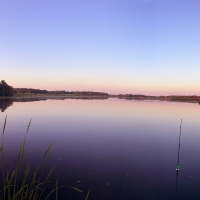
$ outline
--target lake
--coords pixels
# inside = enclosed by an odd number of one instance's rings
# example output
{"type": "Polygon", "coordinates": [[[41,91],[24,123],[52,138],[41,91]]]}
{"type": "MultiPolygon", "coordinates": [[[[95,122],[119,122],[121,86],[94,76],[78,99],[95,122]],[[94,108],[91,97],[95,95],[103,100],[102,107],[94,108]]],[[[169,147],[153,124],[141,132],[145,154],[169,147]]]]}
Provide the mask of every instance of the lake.
{"type": "MultiPolygon", "coordinates": [[[[166,200],[177,199],[200,199],[200,105],[195,103],[123,100],[113,99],[98,100],[76,99],[53,100],[22,102],[8,102],[8,107],[4,106],[0,115],[0,130],[2,130],[5,118],[7,114],[7,123],[4,137],[5,145],[6,163],[8,167],[12,164],[18,150],[20,142],[24,139],[28,123],[32,119],[31,125],[27,135],[25,151],[25,160],[31,160],[33,168],[37,168],[36,167],[52,141],[55,141],[52,150],[48,168],[50,168],[56,164],[55,168],[51,177],[51,183],[54,184],[58,175],[58,185],[69,185],[78,188],[84,192],[79,192],[67,186],[59,189],[59,199],[85,199],[90,188],[89,200],[143,200],[162,199],[166,200]],[[178,157],[180,126],[181,118],[182,120],[182,128],[180,141],[179,162],[180,170],[176,171],[178,157]]],[[[56,199],[53,195],[51,199],[56,199]]]]}

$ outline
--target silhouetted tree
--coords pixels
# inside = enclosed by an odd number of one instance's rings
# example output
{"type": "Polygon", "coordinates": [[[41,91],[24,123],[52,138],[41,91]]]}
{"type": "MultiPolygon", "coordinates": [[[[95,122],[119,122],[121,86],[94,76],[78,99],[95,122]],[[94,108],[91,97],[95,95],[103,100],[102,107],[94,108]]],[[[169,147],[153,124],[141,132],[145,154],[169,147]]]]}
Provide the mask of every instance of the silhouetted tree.
{"type": "Polygon", "coordinates": [[[3,79],[0,83],[0,96],[13,96],[14,95],[14,91],[12,86],[9,86],[3,79]]]}

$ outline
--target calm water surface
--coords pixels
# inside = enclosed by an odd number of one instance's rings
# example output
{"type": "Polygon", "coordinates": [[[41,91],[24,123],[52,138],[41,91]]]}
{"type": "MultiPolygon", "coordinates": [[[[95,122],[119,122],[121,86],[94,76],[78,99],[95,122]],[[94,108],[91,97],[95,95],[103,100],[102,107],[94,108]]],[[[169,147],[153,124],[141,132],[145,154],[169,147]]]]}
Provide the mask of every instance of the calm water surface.
{"type": "Polygon", "coordinates": [[[2,130],[6,113],[8,117],[6,130],[5,134],[6,158],[7,165],[11,164],[21,141],[23,140],[28,123],[32,118],[32,123],[27,136],[26,151],[26,159],[32,160],[33,166],[38,164],[45,152],[51,142],[56,140],[52,150],[50,163],[50,167],[57,163],[57,164],[51,179],[54,183],[58,174],[59,180],[59,185],[70,185],[85,191],[80,193],[68,187],[59,189],[59,199],[84,199],[89,189],[91,189],[89,200],[120,200],[177,199],[200,199],[200,105],[193,103],[157,102],[112,99],[104,100],[70,100],[52,100],[29,102],[15,102],[3,112],[0,113],[0,129],[2,130]],[[177,175],[176,169],[178,154],[178,148],[180,125],[180,119],[183,119],[179,162],[180,170],[177,175]],[[63,159],[58,162],[61,157],[63,159]]]}

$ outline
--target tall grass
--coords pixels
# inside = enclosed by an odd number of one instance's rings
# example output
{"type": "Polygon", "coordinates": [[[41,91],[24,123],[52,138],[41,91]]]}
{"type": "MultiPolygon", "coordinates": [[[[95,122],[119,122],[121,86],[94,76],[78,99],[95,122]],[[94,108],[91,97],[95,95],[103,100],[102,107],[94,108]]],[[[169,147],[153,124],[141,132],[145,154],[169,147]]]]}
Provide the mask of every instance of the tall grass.
{"type": "MultiPolygon", "coordinates": [[[[46,193],[46,191],[50,182],[50,177],[55,167],[55,164],[46,174],[48,162],[54,142],[51,143],[42,157],[39,166],[34,171],[31,166],[31,161],[25,162],[24,155],[25,151],[26,137],[30,127],[32,119],[29,122],[24,139],[21,143],[16,157],[10,169],[8,170],[6,169],[5,160],[4,146],[5,146],[4,136],[7,120],[7,115],[4,122],[1,146],[0,145],[1,160],[2,181],[3,183],[0,189],[0,200],[41,200],[39,199],[45,200],[49,200],[53,193],[55,193],[55,199],[58,200],[58,189],[61,187],[58,187],[58,177],[55,184],[53,188],[51,188],[50,192],[46,193]]],[[[80,192],[83,192],[75,187],[68,186],[80,192]]],[[[85,199],[88,200],[88,195],[89,197],[90,190],[89,190],[85,199]]],[[[60,186],[63,187],[65,186],[60,186]]]]}

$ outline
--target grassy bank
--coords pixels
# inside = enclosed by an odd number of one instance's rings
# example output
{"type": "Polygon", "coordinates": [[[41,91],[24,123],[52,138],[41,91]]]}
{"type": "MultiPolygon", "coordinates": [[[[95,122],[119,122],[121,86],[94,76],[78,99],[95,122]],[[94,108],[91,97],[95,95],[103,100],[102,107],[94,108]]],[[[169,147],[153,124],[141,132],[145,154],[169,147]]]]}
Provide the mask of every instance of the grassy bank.
{"type": "MultiPolygon", "coordinates": [[[[25,154],[25,148],[27,135],[32,121],[29,122],[23,141],[20,143],[18,153],[17,151],[16,156],[10,168],[6,167],[6,162],[5,147],[6,143],[4,139],[5,131],[6,130],[7,116],[6,116],[3,127],[3,131],[2,133],[0,149],[1,157],[1,166],[0,170],[1,170],[1,179],[2,184],[0,190],[0,200],[49,200],[53,194],[54,199],[58,200],[59,195],[59,188],[69,187],[79,192],[84,192],[76,188],[68,185],[60,186],[58,184],[58,176],[52,187],[50,183],[50,178],[56,166],[56,164],[51,167],[50,170],[47,170],[48,163],[51,153],[54,142],[52,142],[44,153],[41,157],[41,161],[37,168],[33,169],[31,160],[26,162],[24,154],[25,154]]],[[[85,198],[87,200],[89,196],[90,190],[89,190],[85,198]]]]}
{"type": "Polygon", "coordinates": [[[22,100],[23,101],[30,100],[34,101],[35,100],[41,100],[54,99],[59,100],[70,99],[74,99],[93,100],[105,100],[111,98],[115,98],[128,100],[147,101],[157,101],[176,102],[180,102],[199,103],[200,105],[200,96],[178,96],[174,95],[170,96],[155,96],[135,95],[109,95],[105,96],[97,95],[86,95],[66,94],[29,94],[25,93],[27,94],[16,94],[13,96],[0,96],[0,100],[9,100],[18,101],[22,100]]]}

